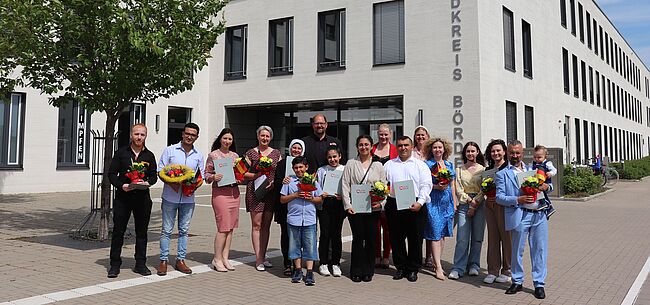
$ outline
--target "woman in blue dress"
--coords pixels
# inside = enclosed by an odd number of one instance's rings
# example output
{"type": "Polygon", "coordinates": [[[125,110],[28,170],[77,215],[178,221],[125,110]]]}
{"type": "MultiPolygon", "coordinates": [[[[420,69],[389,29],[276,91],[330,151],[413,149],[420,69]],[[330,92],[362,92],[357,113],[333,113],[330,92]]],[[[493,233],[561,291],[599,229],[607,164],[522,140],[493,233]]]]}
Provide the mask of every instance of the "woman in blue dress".
{"type": "Polygon", "coordinates": [[[430,195],[431,201],[426,204],[427,218],[428,221],[423,233],[425,239],[432,249],[433,259],[435,270],[435,277],[440,280],[445,280],[445,275],[441,263],[441,257],[444,246],[444,238],[453,236],[453,220],[457,203],[455,187],[455,171],[452,162],[446,160],[452,152],[451,144],[448,140],[440,138],[432,138],[425,142],[424,151],[426,154],[426,163],[432,172],[433,189],[430,195]],[[451,176],[449,182],[445,183],[441,183],[434,175],[443,169],[447,169],[451,176]]]}

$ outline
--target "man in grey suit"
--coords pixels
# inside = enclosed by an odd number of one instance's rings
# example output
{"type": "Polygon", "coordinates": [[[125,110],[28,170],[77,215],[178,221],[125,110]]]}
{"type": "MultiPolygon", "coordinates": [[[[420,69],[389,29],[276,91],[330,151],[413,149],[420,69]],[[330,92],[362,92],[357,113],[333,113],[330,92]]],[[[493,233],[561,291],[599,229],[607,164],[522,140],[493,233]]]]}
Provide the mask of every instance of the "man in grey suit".
{"type": "MultiPolygon", "coordinates": [[[[544,283],[547,272],[546,266],[548,247],[548,225],[546,216],[543,210],[539,210],[539,204],[533,197],[521,193],[517,179],[517,174],[531,170],[522,160],[523,147],[520,141],[514,140],[508,143],[508,152],[509,162],[508,166],[496,174],[495,181],[497,189],[496,194],[496,200],[498,204],[505,206],[505,229],[511,232],[512,238],[512,285],[506,290],[505,294],[514,294],[522,290],[524,274],[522,262],[526,239],[528,239],[531,253],[532,275],[534,287],[534,296],[539,299],[545,299],[544,283]]],[[[552,185],[543,183],[539,189],[543,191],[552,190],[552,185]]]]}

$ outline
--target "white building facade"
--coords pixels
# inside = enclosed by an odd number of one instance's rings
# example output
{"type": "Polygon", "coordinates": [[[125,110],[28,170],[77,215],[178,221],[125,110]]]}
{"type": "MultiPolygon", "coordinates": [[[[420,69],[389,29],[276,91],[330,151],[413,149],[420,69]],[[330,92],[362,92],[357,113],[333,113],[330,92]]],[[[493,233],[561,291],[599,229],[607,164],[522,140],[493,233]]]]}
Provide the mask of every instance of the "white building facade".
{"type": "MultiPolygon", "coordinates": [[[[192,91],[148,105],[134,104],[120,122],[123,134],[133,122],[145,122],[149,127],[148,147],[158,156],[165,145],[177,142],[183,123],[193,121],[202,127],[197,145],[206,155],[214,138],[224,126],[234,129],[238,152],[255,145],[255,128],[267,124],[275,130],[272,147],[286,147],[291,139],[305,136],[311,132],[309,120],[315,113],[324,113],[330,124],[328,133],[342,139],[347,157],[355,156],[354,141],[359,134],[374,134],[379,123],[389,123],[395,135],[412,135],[416,125],[426,125],[432,134],[450,138],[457,154],[466,141],[474,141],[483,147],[493,138],[520,139],[527,148],[539,144],[564,149],[564,162],[584,161],[599,154],[616,161],[640,158],[650,154],[650,72],[593,0],[478,1],[460,0],[439,1],[303,0],[248,1],[232,0],[224,11],[228,29],[218,40],[208,67],[195,75],[196,85],[192,91]]],[[[42,192],[89,189],[92,142],[88,129],[102,129],[104,124],[102,114],[82,117],[73,106],[60,110],[47,105],[47,100],[28,88],[16,90],[16,103],[5,106],[3,128],[5,153],[0,164],[0,193],[42,192]],[[80,138],[79,128],[86,131],[80,138]]]]}

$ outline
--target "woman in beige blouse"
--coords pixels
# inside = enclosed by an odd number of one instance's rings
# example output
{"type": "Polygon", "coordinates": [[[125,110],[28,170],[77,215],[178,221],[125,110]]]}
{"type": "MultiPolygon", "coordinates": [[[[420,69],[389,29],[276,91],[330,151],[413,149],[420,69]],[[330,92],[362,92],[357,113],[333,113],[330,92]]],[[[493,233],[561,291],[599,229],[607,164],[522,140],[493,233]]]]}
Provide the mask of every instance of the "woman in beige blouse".
{"type": "Polygon", "coordinates": [[[382,207],[380,202],[372,202],[372,213],[355,213],[351,200],[351,193],[352,185],[365,184],[372,184],[378,181],[386,183],[386,176],[384,168],[380,162],[373,162],[371,152],[373,141],[369,135],[362,135],[357,138],[356,143],[358,153],[357,157],[348,161],[344,169],[342,180],[342,192],[344,207],[348,214],[348,218],[353,236],[351,255],[350,277],[353,282],[370,282],[374,274],[375,240],[376,229],[379,216],[382,207]]]}
{"type": "Polygon", "coordinates": [[[463,148],[462,153],[463,165],[457,169],[455,181],[456,185],[456,193],[459,203],[457,211],[458,217],[457,239],[454,256],[454,266],[448,277],[451,279],[457,279],[463,276],[466,272],[471,276],[478,276],[480,268],[480,256],[485,227],[485,209],[483,203],[483,195],[481,190],[482,174],[485,169],[484,165],[485,160],[477,143],[469,141],[463,148]]]}

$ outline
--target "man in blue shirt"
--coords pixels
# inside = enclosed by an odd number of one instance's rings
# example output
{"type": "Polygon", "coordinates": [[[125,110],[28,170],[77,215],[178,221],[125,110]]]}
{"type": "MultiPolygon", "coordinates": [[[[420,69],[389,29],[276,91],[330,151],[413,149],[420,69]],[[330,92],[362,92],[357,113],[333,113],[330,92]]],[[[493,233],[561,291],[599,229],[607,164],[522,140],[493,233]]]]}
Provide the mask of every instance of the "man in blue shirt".
{"type": "MultiPolygon", "coordinates": [[[[195,205],[195,198],[193,193],[189,196],[183,195],[181,183],[165,183],[163,188],[161,210],[162,208],[162,228],[160,238],[160,262],[157,273],[160,276],[164,276],[167,272],[169,248],[170,237],[174,228],[176,216],[178,212],[178,253],[176,258],[175,269],[186,274],[190,274],[193,272],[184,262],[187,251],[188,233],[190,223],[195,205]]],[[[203,154],[196,149],[193,144],[197,140],[199,133],[199,126],[193,123],[189,123],[184,126],[182,134],[182,140],[178,143],[165,148],[158,164],[159,173],[165,166],[173,164],[182,164],[192,169],[199,175],[204,164],[203,154]]]]}
{"type": "Polygon", "coordinates": [[[306,260],[307,273],[303,280],[307,286],[311,286],[315,284],[313,272],[313,262],[318,259],[316,235],[316,209],[315,204],[322,204],[322,192],[319,184],[316,182],[314,191],[300,191],[298,183],[308,169],[307,160],[304,156],[297,156],[292,162],[293,167],[296,177],[292,177],[290,183],[282,186],[280,201],[283,204],[288,204],[287,224],[289,239],[289,258],[293,260],[295,268],[292,278],[292,283],[298,283],[303,278],[302,269],[302,260],[306,260]]]}

